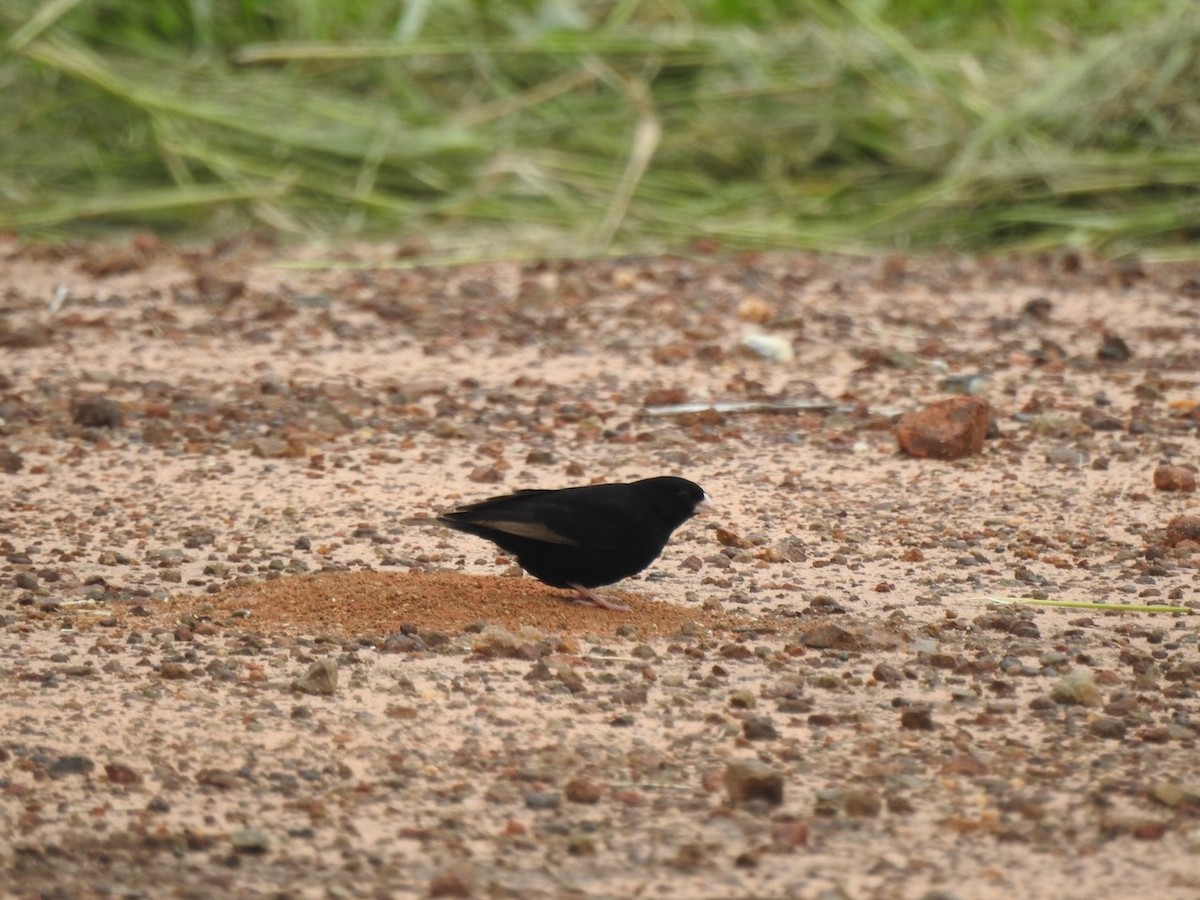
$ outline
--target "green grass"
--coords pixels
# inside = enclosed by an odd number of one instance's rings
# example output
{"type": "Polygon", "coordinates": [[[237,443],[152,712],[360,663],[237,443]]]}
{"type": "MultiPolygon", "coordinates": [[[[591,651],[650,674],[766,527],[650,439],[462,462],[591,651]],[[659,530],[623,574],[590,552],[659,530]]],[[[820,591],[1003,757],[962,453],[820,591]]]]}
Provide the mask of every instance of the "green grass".
{"type": "Polygon", "coordinates": [[[686,0],[436,0],[324,3],[313,0],[143,0],[14,0],[0,12],[0,227],[42,237],[138,228],[191,236],[257,224],[301,237],[425,236],[438,251],[475,256],[662,251],[704,240],[726,248],[802,247],[848,251],[1086,247],[1111,255],[1195,256],[1200,229],[1200,24],[1193,0],[1112,3],[1095,0],[937,0],[817,2],[686,0]]]}

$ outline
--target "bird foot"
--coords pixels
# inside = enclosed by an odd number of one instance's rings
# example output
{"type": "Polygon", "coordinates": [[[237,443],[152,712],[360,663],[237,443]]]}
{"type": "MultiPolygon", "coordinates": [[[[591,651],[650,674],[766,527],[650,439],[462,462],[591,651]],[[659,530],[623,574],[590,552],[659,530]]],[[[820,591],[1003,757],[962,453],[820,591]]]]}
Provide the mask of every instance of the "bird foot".
{"type": "Polygon", "coordinates": [[[589,589],[579,585],[570,585],[579,595],[572,600],[582,605],[589,605],[609,610],[622,611],[629,611],[630,607],[607,598],[589,589]]]}

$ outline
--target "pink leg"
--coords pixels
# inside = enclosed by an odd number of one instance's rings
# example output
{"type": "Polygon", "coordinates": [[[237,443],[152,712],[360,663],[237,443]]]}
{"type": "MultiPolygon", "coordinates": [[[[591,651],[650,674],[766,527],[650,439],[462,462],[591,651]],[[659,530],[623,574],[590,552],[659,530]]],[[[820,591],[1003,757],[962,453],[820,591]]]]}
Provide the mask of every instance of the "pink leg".
{"type": "Polygon", "coordinates": [[[579,596],[575,601],[588,605],[593,605],[597,607],[609,610],[623,611],[627,611],[631,608],[626,605],[618,603],[579,585],[570,585],[577,592],[579,596]]]}

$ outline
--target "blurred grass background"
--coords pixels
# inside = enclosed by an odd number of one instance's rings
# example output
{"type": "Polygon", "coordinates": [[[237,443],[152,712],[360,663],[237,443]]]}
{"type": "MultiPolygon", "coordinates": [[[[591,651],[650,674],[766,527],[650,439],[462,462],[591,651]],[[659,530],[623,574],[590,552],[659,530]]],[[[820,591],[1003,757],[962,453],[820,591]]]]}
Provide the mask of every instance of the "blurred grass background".
{"type": "Polygon", "coordinates": [[[725,249],[795,247],[848,251],[1080,247],[1115,256],[1194,257],[1200,238],[1200,7],[1187,0],[546,0],[5,0],[0,18],[0,228],[42,238],[148,229],[175,237],[197,237],[257,226],[308,239],[406,238],[450,256],[573,255],[658,251],[708,245],[725,249]]]}

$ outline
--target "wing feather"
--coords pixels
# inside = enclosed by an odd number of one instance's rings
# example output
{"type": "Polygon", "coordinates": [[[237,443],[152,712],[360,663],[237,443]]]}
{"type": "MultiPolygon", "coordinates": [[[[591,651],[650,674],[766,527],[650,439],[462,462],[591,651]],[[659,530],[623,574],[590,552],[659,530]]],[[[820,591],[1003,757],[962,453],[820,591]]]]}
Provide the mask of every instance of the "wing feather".
{"type": "Polygon", "coordinates": [[[477,519],[464,519],[462,524],[450,519],[449,525],[470,524],[483,531],[490,531],[547,543],[565,546],[580,546],[579,542],[558,533],[541,523],[532,521],[506,520],[500,519],[481,518],[477,519]]]}

